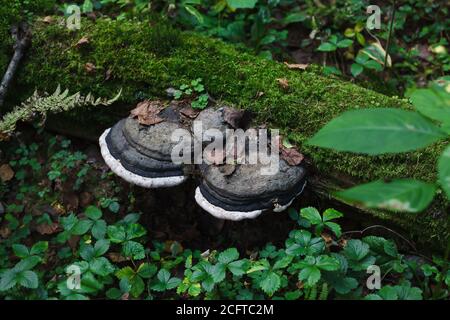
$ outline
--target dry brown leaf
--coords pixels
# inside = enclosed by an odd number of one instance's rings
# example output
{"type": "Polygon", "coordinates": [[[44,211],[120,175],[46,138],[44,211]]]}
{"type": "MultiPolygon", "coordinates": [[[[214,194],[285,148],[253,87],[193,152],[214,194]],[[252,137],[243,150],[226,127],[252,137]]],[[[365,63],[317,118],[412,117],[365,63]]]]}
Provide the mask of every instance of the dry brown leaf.
{"type": "Polygon", "coordinates": [[[54,22],[54,20],[52,16],[47,16],[43,18],[42,21],[46,23],[50,24],[54,22]]]}
{"type": "Polygon", "coordinates": [[[284,89],[288,89],[289,87],[289,83],[287,79],[285,78],[278,78],[275,80],[277,80],[279,85],[284,89]]]}
{"type": "Polygon", "coordinates": [[[44,223],[36,226],[36,230],[39,234],[44,235],[51,235],[57,233],[59,230],[59,225],[56,223],[49,224],[45,223],[44,223]]]}
{"type": "Polygon", "coordinates": [[[92,73],[96,71],[96,66],[92,63],[89,62],[85,64],[85,69],[88,73],[92,73]]]}
{"type": "Polygon", "coordinates": [[[303,161],[304,157],[304,155],[299,152],[294,148],[286,148],[282,147],[281,150],[281,158],[285,160],[289,165],[294,166],[298,165],[303,161]]]}
{"type": "Polygon", "coordinates": [[[285,65],[290,69],[301,70],[305,70],[308,66],[308,64],[289,64],[288,62],[284,62],[285,65]]]}
{"type": "Polygon", "coordinates": [[[14,172],[11,167],[7,164],[4,164],[0,166],[0,179],[4,182],[10,181],[14,176],[14,172]]]}
{"type": "Polygon", "coordinates": [[[0,236],[3,238],[8,238],[10,236],[11,232],[11,230],[7,227],[6,226],[1,228],[0,229],[0,236]]]}
{"type": "Polygon", "coordinates": [[[189,118],[194,119],[197,117],[200,112],[200,110],[196,110],[194,109],[190,106],[184,106],[180,111],[181,114],[189,118]]]}
{"type": "Polygon", "coordinates": [[[111,79],[112,75],[112,71],[109,67],[105,73],[105,81],[107,81],[111,79]]]}
{"type": "Polygon", "coordinates": [[[157,115],[164,109],[164,105],[158,100],[152,101],[146,100],[139,103],[136,108],[131,111],[133,118],[137,117],[139,123],[145,125],[153,125],[165,121],[157,115]]]}
{"type": "Polygon", "coordinates": [[[108,252],[108,256],[111,261],[115,263],[119,263],[127,261],[128,260],[119,253],[114,252],[110,252],[109,254],[108,252]]]}
{"type": "Polygon", "coordinates": [[[79,47],[83,45],[89,44],[89,42],[90,42],[88,37],[84,36],[76,43],[76,47],[79,47]]]}

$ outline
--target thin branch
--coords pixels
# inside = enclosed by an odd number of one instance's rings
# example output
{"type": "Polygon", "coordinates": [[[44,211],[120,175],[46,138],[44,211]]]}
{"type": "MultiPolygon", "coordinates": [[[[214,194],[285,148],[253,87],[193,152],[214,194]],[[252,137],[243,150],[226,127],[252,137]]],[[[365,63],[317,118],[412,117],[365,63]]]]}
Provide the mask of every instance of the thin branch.
{"type": "Polygon", "coordinates": [[[25,51],[29,45],[31,41],[31,35],[29,31],[23,24],[21,27],[13,27],[12,32],[12,37],[16,42],[14,46],[14,53],[6,71],[0,84],[0,107],[3,106],[4,100],[9,87],[13,79],[18,67],[20,62],[24,55],[25,51]]]}

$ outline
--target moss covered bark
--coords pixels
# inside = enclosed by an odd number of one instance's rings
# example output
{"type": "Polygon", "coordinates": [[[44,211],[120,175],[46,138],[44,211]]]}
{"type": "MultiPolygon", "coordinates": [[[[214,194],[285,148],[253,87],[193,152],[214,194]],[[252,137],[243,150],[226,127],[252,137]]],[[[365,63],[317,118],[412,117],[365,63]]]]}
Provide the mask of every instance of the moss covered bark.
{"type": "MultiPolygon", "coordinates": [[[[113,97],[121,87],[123,91],[122,101],[126,112],[137,100],[162,96],[166,88],[177,86],[193,79],[201,77],[211,95],[227,103],[254,111],[260,120],[280,129],[300,146],[301,150],[311,159],[318,173],[330,190],[349,186],[357,182],[400,177],[412,177],[434,182],[436,175],[436,158],[443,145],[435,145],[421,151],[398,156],[365,157],[302,146],[303,142],[331,119],[348,109],[364,107],[388,107],[411,108],[407,101],[388,97],[336,79],[323,77],[313,70],[299,71],[290,70],[283,64],[262,59],[227,44],[192,33],[181,33],[160,23],[154,24],[147,22],[122,22],[99,19],[95,22],[83,21],[81,30],[74,32],[67,30],[61,22],[50,25],[37,24],[32,47],[27,60],[21,70],[17,88],[11,99],[24,99],[35,88],[51,91],[59,84],[73,91],[91,92],[97,96],[113,97]],[[278,83],[277,78],[286,78],[289,83],[289,89],[283,89],[278,83]],[[83,37],[87,37],[90,43],[80,46],[75,45],[83,37]],[[95,71],[88,72],[85,67],[86,62],[96,66],[95,71]]],[[[443,197],[439,197],[428,211],[415,216],[404,214],[373,211],[374,215],[395,222],[407,230],[419,241],[427,239],[442,244],[449,232],[446,222],[449,208],[443,197]]],[[[99,112],[77,114],[77,121],[94,118],[100,130],[115,119],[116,112],[109,113],[109,108],[99,112]]]]}

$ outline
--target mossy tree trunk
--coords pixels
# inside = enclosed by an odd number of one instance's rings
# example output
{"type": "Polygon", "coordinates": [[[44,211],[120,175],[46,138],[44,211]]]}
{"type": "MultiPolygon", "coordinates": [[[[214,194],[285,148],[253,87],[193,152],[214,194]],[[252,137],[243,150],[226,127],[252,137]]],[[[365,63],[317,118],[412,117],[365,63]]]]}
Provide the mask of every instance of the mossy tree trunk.
{"type": "MultiPolygon", "coordinates": [[[[321,76],[314,65],[305,71],[290,70],[283,64],[263,59],[228,44],[192,33],[181,33],[161,23],[139,22],[123,22],[99,19],[95,22],[83,20],[81,30],[73,32],[66,29],[63,23],[36,24],[32,48],[19,74],[15,92],[10,95],[10,102],[17,102],[25,98],[36,88],[50,92],[59,84],[71,91],[92,92],[95,96],[112,97],[122,88],[123,92],[121,102],[113,108],[99,108],[69,113],[57,119],[61,129],[69,129],[61,122],[65,117],[73,127],[84,127],[80,132],[92,131],[91,135],[96,135],[130,110],[138,100],[164,96],[167,87],[175,87],[197,78],[202,78],[209,94],[225,103],[252,110],[257,116],[259,121],[268,123],[272,128],[278,128],[300,147],[301,151],[306,155],[314,173],[313,187],[330,194],[337,189],[377,179],[388,179],[400,177],[411,177],[434,182],[436,175],[436,159],[443,146],[438,144],[415,153],[393,156],[369,157],[318,149],[301,145],[329,120],[349,109],[367,107],[386,107],[411,108],[407,101],[388,97],[340,80],[321,76]],[[284,90],[278,82],[279,78],[286,78],[290,86],[284,90]],[[76,45],[83,36],[89,41],[82,45],[76,45]],[[85,67],[87,63],[93,64],[95,69],[85,67]]],[[[449,205],[441,195],[426,213],[413,215],[371,210],[371,214],[396,223],[410,232],[410,236],[421,242],[432,242],[439,246],[444,243],[449,234],[447,219],[449,205]]]]}

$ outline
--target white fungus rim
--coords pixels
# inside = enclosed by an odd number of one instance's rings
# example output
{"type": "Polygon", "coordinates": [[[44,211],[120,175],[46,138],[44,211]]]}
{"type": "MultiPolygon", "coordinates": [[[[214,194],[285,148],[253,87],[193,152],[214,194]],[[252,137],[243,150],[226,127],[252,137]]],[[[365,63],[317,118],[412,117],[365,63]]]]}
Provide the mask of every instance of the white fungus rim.
{"type": "MultiPolygon", "coordinates": [[[[215,217],[221,219],[236,221],[247,219],[252,219],[257,217],[261,214],[268,209],[261,210],[247,211],[229,211],[222,208],[214,205],[209,202],[203,195],[199,187],[197,187],[195,193],[195,199],[198,204],[206,211],[215,217]]],[[[292,204],[296,197],[302,193],[306,185],[306,180],[301,190],[293,197],[291,201],[284,205],[276,205],[273,209],[274,212],[281,212],[285,210],[292,204]]]]}
{"type": "Polygon", "coordinates": [[[228,220],[237,221],[245,219],[251,219],[255,218],[261,214],[264,210],[257,210],[245,212],[241,211],[228,211],[222,208],[216,206],[212,204],[205,198],[201,192],[199,187],[197,187],[195,193],[195,199],[199,206],[212,215],[217,218],[222,219],[228,220]]]}
{"type": "Polygon", "coordinates": [[[176,186],[184,182],[188,178],[185,176],[161,177],[157,178],[142,177],[124,168],[120,161],[113,157],[109,151],[106,141],[106,137],[112,128],[109,128],[100,136],[99,141],[102,156],[105,162],[110,169],[117,175],[126,181],[141,187],[148,188],[163,188],[176,186]]]}

